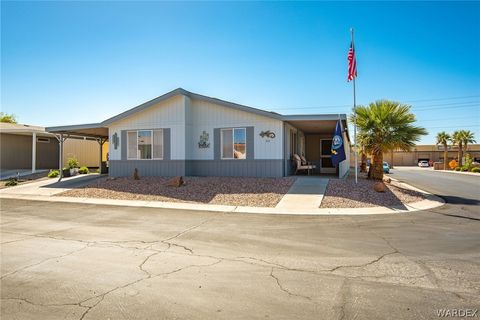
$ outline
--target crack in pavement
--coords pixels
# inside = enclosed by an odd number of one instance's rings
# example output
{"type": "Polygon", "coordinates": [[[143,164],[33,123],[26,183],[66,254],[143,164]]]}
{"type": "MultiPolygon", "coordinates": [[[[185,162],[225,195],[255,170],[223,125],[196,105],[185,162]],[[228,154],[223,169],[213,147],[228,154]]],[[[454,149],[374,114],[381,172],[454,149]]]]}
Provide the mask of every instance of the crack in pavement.
{"type": "Polygon", "coordinates": [[[280,290],[284,291],[285,292],[290,296],[294,296],[309,300],[310,301],[312,300],[311,297],[293,293],[286,289],[280,282],[279,278],[273,274],[273,272],[274,268],[272,266],[270,273],[270,277],[272,277],[276,282],[276,283],[280,290]]]}
{"type": "Polygon", "coordinates": [[[393,254],[397,254],[399,252],[395,250],[395,251],[390,252],[383,254],[377,258],[369,262],[363,264],[355,265],[342,265],[335,267],[331,269],[325,270],[326,271],[330,272],[334,272],[340,269],[347,268],[360,268],[368,266],[378,262],[384,258],[385,257],[393,254]]]}
{"type": "Polygon", "coordinates": [[[9,273],[5,274],[0,277],[0,279],[3,279],[8,276],[12,275],[16,273],[27,269],[41,264],[50,260],[58,259],[63,258],[72,254],[77,253],[89,247],[89,245],[88,244],[83,247],[79,249],[72,251],[66,254],[63,254],[59,256],[50,257],[42,260],[36,263],[31,264],[15,270],[9,273]]]}
{"type": "Polygon", "coordinates": [[[348,284],[348,278],[345,278],[342,285],[340,289],[340,305],[338,306],[339,312],[339,320],[343,320],[345,317],[345,307],[347,303],[347,297],[349,285],[348,284]]]}
{"type": "MultiPolygon", "coordinates": [[[[147,273],[147,276],[138,279],[130,282],[121,286],[118,286],[101,294],[91,297],[82,301],[77,304],[81,306],[88,308],[82,315],[79,320],[83,320],[88,313],[94,308],[98,306],[105,298],[105,296],[117,290],[125,288],[143,281],[164,275],[168,275],[179,272],[186,269],[194,267],[209,267],[217,264],[221,262],[221,260],[219,260],[210,264],[196,264],[188,265],[184,267],[173,270],[173,271],[155,274],[153,275],[147,271],[141,268],[145,262],[144,260],[138,267],[143,271],[147,273]],[[87,306],[81,305],[90,300],[97,299],[95,298],[100,298],[96,303],[91,306],[87,306]]],[[[161,252],[156,253],[151,255],[152,256],[161,252]]]]}

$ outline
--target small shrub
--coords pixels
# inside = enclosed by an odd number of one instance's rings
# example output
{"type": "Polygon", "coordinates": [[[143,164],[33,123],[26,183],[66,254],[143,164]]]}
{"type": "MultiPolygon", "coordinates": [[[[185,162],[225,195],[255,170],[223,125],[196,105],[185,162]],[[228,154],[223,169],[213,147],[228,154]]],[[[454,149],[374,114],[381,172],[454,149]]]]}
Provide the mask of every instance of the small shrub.
{"type": "Polygon", "coordinates": [[[455,171],[459,171],[462,169],[459,167],[455,167],[454,169],[455,171]]]}
{"type": "Polygon", "coordinates": [[[59,170],[52,170],[48,173],[48,177],[51,178],[53,178],[58,177],[59,173],[59,170]]]}
{"type": "Polygon", "coordinates": [[[463,166],[461,168],[462,173],[463,172],[468,172],[469,171],[468,168],[469,167],[463,166]]]}
{"type": "Polygon", "coordinates": [[[69,158],[67,161],[68,168],[71,169],[77,168],[79,167],[79,163],[77,159],[75,158],[69,158]]]}
{"type": "Polygon", "coordinates": [[[467,153],[465,156],[465,163],[463,167],[464,167],[468,170],[465,171],[470,171],[472,169],[473,165],[473,160],[471,156],[467,153]]]}
{"type": "Polygon", "coordinates": [[[80,168],[78,172],[80,173],[78,174],[87,174],[89,173],[89,169],[85,166],[84,166],[80,168]]]}
{"type": "Polygon", "coordinates": [[[454,169],[458,167],[458,162],[454,159],[452,160],[448,163],[448,164],[450,168],[454,170],[454,169]]]}
{"type": "Polygon", "coordinates": [[[5,186],[16,186],[18,183],[17,179],[15,178],[10,178],[5,184],[5,186]]]}
{"type": "Polygon", "coordinates": [[[480,173],[480,168],[476,167],[475,167],[471,169],[471,172],[478,173],[480,173]]]}

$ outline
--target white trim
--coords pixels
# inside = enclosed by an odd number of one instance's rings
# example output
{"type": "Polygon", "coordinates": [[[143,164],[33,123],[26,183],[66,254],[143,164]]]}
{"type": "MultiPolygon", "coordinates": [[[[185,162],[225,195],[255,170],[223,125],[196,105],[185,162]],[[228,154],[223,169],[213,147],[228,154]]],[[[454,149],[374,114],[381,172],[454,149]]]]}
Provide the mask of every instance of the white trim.
{"type": "Polygon", "coordinates": [[[127,135],[127,141],[126,145],[127,149],[127,160],[163,160],[164,154],[164,143],[163,139],[164,129],[162,128],[158,128],[156,129],[146,129],[128,130],[126,131],[127,135]],[[138,146],[138,132],[140,131],[150,131],[151,135],[151,155],[152,157],[148,159],[143,159],[139,158],[138,151],[139,151],[138,146]],[[162,158],[154,158],[154,149],[153,151],[154,145],[154,131],[162,131],[162,146],[161,144],[162,152],[162,158]],[[129,158],[129,137],[128,133],[130,133],[131,132],[135,132],[136,134],[136,157],[134,158],[129,158]]]}
{"type": "Polygon", "coordinates": [[[231,128],[221,128],[220,131],[220,159],[223,160],[246,160],[247,158],[247,136],[246,127],[239,127],[237,128],[233,127],[231,128]],[[235,147],[235,130],[243,130],[245,133],[245,158],[235,158],[235,153],[234,155],[235,147]],[[227,158],[223,157],[223,136],[222,132],[227,130],[231,130],[232,132],[232,158],[227,158]]]}

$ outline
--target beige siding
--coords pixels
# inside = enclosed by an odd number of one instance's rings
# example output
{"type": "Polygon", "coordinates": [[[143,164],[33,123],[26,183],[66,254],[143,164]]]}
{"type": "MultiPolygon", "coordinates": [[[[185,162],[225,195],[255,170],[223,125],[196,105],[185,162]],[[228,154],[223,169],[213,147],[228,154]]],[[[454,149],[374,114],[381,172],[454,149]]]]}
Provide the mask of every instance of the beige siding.
{"type": "MultiPolygon", "coordinates": [[[[3,169],[32,169],[32,135],[26,135],[12,134],[0,133],[0,153],[1,157],[0,162],[0,167],[3,169]]],[[[36,147],[36,169],[50,169],[58,167],[58,141],[54,138],[49,138],[48,142],[37,142],[36,147]]]]}
{"type": "Polygon", "coordinates": [[[226,107],[208,102],[197,100],[192,100],[190,111],[192,115],[193,123],[191,133],[193,134],[187,140],[187,147],[192,151],[190,155],[192,160],[208,160],[214,158],[213,149],[213,129],[217,128],[240,127],[254,126],[254,151],[255,159],[282,159],[283,122],[278,120],[247,112],[226,107]],[[203,131],[209,133],[211,147],[203,149],[198,148],[198,141],[203,131]],[[273,131],[276,135],[275,139],[261,138],[260,133],[268,130],[273,131]]]}
{"type": "MultiPolygon", "coordinates": [[[[113,123],[109,127],[109,133],[110,137],[116,133],[121,138],[121,130],[153,129],[162,128],[171,128],[171,160],[181,159],[185,159],[185,114],[186,96],[175,96],[156,105],[134,114],[126,118],[113,123]]],[[[121,142],[117,149],[110,150],[110,160],[121,160],[121,142]]]]}
{"type": "MultiPolygon", "coordinates": [[[[66,166],[69,158],[76,158],[79,162],[79,166],[95,167],[99,167],[99,144],[95,141],[90,140],[74,139],[67,139],[64,144],[64,166],[66,166]]],[[[108,149],[108,141],[103,145],[102,156],[102,161],[106,160],[108,149]]]]}

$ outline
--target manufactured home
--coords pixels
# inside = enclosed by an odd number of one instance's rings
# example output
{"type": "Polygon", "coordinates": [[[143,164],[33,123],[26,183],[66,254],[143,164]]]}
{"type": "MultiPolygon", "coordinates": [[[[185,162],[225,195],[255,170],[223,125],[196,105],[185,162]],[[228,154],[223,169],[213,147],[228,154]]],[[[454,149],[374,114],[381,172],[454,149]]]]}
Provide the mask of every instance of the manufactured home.
{"type": "Polygon", "coordinates": [[[136,167],[142,176],[235,176],[258,177],[279,177],[291,175],[296,171],[296,162],[292,160],[295,154],[302,156],[314,166],[313,174],[327,174],[343,176],[348,172],[350,148],[346,114],[283,115],[197,94],[179,88],[99,123],[49,127],[46,131],[60,135],[70,135],[91,137],[108,141],[109,167],[109,175],[115,177],[132,175],[136,167]],[[333,167],[331,161],[331,145],[337,121],[341,121],[346,160],[340,163],[338,167],[333,167]]]}

